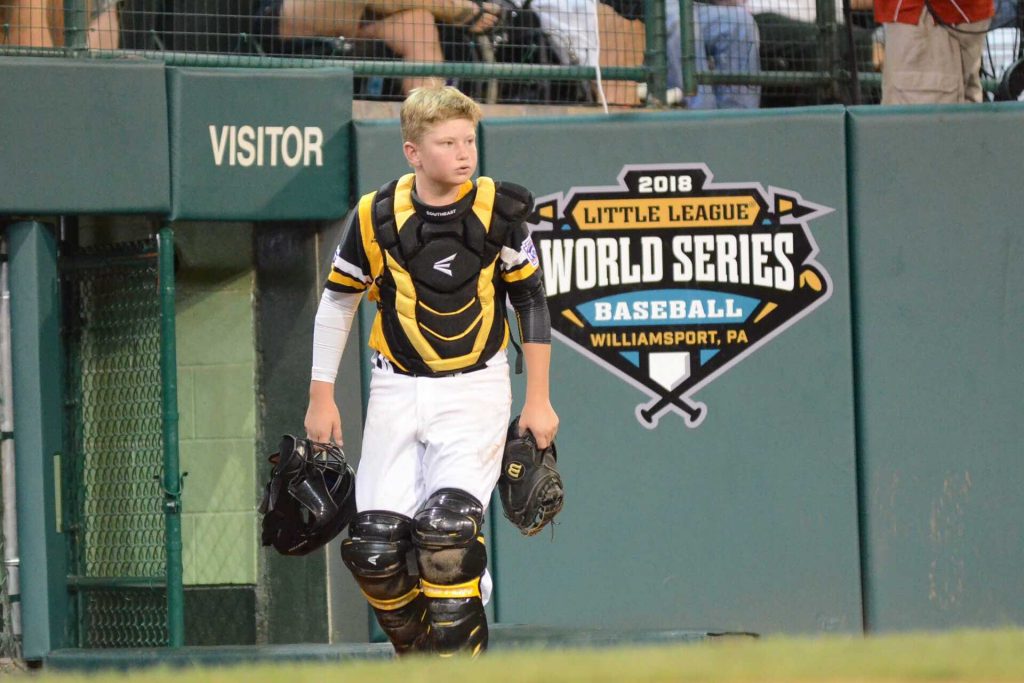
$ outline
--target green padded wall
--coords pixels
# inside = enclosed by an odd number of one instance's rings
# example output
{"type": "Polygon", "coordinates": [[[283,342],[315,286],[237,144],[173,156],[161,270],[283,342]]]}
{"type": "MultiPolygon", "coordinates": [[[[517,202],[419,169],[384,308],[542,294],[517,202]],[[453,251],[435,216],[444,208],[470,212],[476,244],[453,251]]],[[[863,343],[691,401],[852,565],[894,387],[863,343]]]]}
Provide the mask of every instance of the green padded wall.
{"type": "Polygon", "coordinates": [[[1024,564],[1022,446],[1024,442],[1024,370],[1019,357],[1024,343],[1024,247],[1022,179],[1024,175],[1024,104],[933,108],[855,108],[850,110],[851,236],[856,273],[859,433],[862,455],[866,617],[869,630],[989,626],[1024,623],[1021,569],[1024,564]]]}
{"type": "Polygon", "coordinates": [[[65,644],[68,610],[66,581],[68,566],[64,528],[66,510],[61,509],[61,454],[64,449],[64,377],[62,372],[64,353],[60,324],[60,306],[56,227],[48,224],[26,221],[12,224],[5,229],[9,246],[12,373],[15,423],[17,495],[19,554],[24,571],[20,572],[20,595],[22,614],[22,656],[26,659],[36,659],[65,644]]]}
{"type": "MultiPolygon", "coordinates": [[[[832,297],[693,395],[707,407],[698,426],[690,428],[680,414],[664,414],[654,430],[642,427],[634,411],[648,396],[558,338],[553,345],[552,395],[561,419],[559,458],[567,485],[566,505],[553,532],[527,539],[501,520],[493,543],[500,622],[612,628],[687,628],[774,632],[858,631],[862,628],[856,497],[843,109],[821,108],[786,112],[632,115],[572,119],[484,121],[483,130],[484,173],[527,185],[539,197],[580,187],[615,186],[624,164],[705,164],[717,183],[748,192],[751,182],[783,188],[835,211],[808,221],[820,250],[817,260],[831,278],[832,297]]],[[[523,397],[521,386],[515,391],[517,410],[523,397]]]]}
{"type": "Polygon", "coordinates": [[[370,120],[354,121],[353,126],[355,140],[353,149],[355,178],[353,184],[355,195],[353,201],[365,193],[376,189],[393,178],[412,171],[405,159],[402,150],[402,138],[398,120],[387,120],[370,120]]]}
{"type": "Polygon", "coordinates": [[[0,99],[0,120],[4,129],[0,140],[0,213],[166,213],[170,202],[167,126],[167,103],[163,64],[154,63],[120,63],[5,57],[0,60],[0,81],[3,93],[0,99]]]}
{"type": "Polygon", "coordinates": [[[346,209],[345,189],[348,185],[349,124],[351,120],[352,76],[348,69],[287,70],[168,68],[172,173],[173,219],[245,220],[328,219],[340,216],[346,209]]]}

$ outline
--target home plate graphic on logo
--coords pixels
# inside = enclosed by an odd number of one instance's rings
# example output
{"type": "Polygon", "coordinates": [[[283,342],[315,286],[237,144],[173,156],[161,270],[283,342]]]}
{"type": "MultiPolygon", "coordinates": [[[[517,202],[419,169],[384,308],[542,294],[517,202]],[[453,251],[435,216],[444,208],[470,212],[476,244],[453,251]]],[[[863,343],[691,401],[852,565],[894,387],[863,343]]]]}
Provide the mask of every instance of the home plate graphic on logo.
{"type": "Polygon", "coordinates": [[[695,393],[826,301],[832,294],[831,278],[815,258],[819,252],[808,223],[834,210],[803,199],[798,192],[754,183],[713,183],[711,170],[704,164],[624,165],[616,186],[578,187],[539,199],[529,221],[542,266],[554,334],[576,350],[648,396],[635,407],[636,419],[651,430],[670,412],[680,416],[688,427],[698,427],[707,416],[708,407],[695,398],[695,393]]]}

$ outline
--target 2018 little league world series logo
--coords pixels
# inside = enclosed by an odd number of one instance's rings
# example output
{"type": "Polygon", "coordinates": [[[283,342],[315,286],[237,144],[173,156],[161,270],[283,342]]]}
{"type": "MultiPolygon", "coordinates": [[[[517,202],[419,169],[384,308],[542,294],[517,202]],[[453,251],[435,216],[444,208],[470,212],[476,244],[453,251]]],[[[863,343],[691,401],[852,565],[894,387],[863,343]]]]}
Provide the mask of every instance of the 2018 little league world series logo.
{"type": "Polygon", "coordinates": [[[819,251],[807,223],[834,210],[803,199],[798,192],[752,183],[713,183],[711,172],[705,164],[624,165],[616,186],[578,187],[539,199],[530,223],[544,274],[554,335],[650,397],[634,411],[639,422],[652,430],[669,410],[681,416],[688,427],[697,427],[707,415],[707,406],[694,398],[698,391],[826,301],[833,291],[829,274],[814,259],[819,251]]]}

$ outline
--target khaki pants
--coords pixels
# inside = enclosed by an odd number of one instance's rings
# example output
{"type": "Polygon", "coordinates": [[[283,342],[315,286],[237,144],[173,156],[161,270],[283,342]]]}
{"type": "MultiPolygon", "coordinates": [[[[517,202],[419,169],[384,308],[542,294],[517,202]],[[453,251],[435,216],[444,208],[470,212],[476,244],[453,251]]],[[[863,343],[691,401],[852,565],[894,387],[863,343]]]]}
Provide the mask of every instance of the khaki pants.
{"type": "Polygon", "coordinates": [[[912,104],[982,102],[983,94],[980,78],[981,56],[990,19],[957,25],[954,29],[936,24],[931,14],[925,9],[917,25],[885,23],[885,59],[883,71],[882,104],[912,104]]]}

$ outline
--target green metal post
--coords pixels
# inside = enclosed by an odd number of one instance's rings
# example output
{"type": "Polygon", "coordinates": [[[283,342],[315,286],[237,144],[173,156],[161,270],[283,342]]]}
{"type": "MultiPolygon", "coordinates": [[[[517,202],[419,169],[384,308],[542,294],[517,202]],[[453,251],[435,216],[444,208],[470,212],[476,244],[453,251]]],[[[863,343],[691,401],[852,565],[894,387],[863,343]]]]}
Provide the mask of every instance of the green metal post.
{"type": "Polygon", "coordinates": [[[665,44],[665,21],[664,0],[644,0],[645,14],[645,65],[648,70],[647,83],[649,96],[664,104],[667,84],[667,62],[665,44]]]}
{"type": "Polygon", "coordinates": [[[159,259],[159,290],[161,314],[161,341],[162,425],[164,457],[164,505],[166,526],[168,639],[169,647],[181,647],[184,643],[184,609],[181,522],[181,499],[182,477],[179,471],[177,387],[175,331],[175,294],[173,229],[168,225],[160,230],[158,237],[159,259]]]}
{"type": "Polygon", "coordinates": [[[693,96],[697,94],[695,43],[693,22],[694,20],[692,0],[678,0],[679,7],[682,65],[682,85],[685,96],[693,96]]]}
{"type": "Polygon", "coordinates": [[[820,59],[819,69],[828,74],[833,88],[837,87],[839,76],[839,63],[837,51],[837,31],[836,16],[834,0],[816,0],[816,21],[818,29],[818,40],[820,59]]]}
{"type": "Polygon", "coordinates": [[[90,20],[87,4],[85,0],[64,0],[64,47],[74,51],[85,51],[88,47],[88,32],[90,20]]]}

